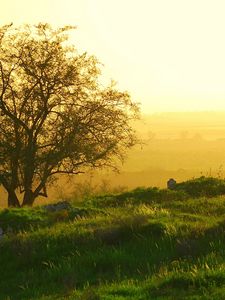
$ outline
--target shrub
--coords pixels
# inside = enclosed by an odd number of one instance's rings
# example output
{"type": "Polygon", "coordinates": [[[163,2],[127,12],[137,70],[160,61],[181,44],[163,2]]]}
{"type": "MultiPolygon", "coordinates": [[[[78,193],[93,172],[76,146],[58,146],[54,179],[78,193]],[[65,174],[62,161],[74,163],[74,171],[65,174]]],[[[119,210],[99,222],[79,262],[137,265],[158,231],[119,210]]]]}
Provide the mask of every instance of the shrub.
{"type": "Polygon", "coordinates": [[[173,188],[177,191],[183,191],[192,197],[211,197],[225,194],[225,180],[220,179],[211,177],[207,177],[201,176],[201,177],[176,184],[177,185],[173,188]]]}
{"type": "Polygon", "coordinates": [[[178,190],[160,189],[156,187],[150,187],[146,188],[140,187],[128,192],[123,193],[115,195],[111,194],[106,196],[97,196],[91,199],[88,203],[89,206],[91,204],[98,207],[111,207],[124,206],[129,203],[136,204],[143,203],[147,204],[156,202],[160,202],[176,200],[186,200],[189,196],[182,190],[178,190]]]}
{"type": "Polygon", "coordinates": [[[15,208],[11,208],[9,209],[5,209],[1,211],[0,212],[0,227],[4,229],[2,230],[4,231],[9,229],[13,231],[17,231],[30,229],[32,227],[43,225],[46,223],[47,219],[46,213],[41,209],[37,208],[25,208],[21,209],[15,208]]]}

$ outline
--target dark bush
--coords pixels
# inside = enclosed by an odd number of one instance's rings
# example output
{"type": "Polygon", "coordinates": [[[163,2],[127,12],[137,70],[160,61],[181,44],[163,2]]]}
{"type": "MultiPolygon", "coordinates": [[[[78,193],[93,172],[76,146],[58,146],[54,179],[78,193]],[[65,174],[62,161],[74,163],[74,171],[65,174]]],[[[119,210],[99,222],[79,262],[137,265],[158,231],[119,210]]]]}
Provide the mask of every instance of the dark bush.
{"type": "Polygon", "coordinates": [[[189,180],[175,185],[174,190],[179,191],[183,191],[192,197],[212,197],[225,194],[225,180],[211,177],[207,177],[201,176],[201,177],[194,179],[189,180]]]}
{"type": "Polygon", "coordinates": [[[112,207],[121,206],[125,205],[129,203],[136,204],[144,203],[148,204],[149,203],[169,201],[176,200],[186,200],[189,196],[182,190],[178,190],[160,189],[156,187],[150,187],[146,188],[140,187],[131,191],[115,195],[97,196],[88,202],[88,204],[92,203],[94,206],[101,207],[111,206],[112,207]]]}
{"type": "Polygon", "coordinates": [[[1,211],[0,212],[0,226],[4,231],[9,229],[9,228],[14,231],[25,230],[29,229],[32,227],[43,225],[46,223],[47,219],[46,213],[41,209],[24,208],[22,209],[16,208],[13,208],[9,209],[5,209],[1,211]]]}

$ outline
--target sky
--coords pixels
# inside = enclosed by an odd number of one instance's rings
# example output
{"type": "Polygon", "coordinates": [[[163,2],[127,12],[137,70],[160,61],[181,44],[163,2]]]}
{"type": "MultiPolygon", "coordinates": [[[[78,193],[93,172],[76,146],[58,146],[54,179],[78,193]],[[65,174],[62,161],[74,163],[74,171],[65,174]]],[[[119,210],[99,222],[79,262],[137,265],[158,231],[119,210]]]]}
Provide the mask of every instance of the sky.
{"type": "Polygon", "coordinates": [[[37,0],[1,0],[0,25],[12,22],[16,25],[23,23],[35,24],[41,22],[48,22],[54,26],[73,25],[78,27],[71,35],[71,41],[81,51],[85,51],[96,56],[103,64],[102,72],[108,82],[112,79],[116,81],[119,89],[129,91],[134,101],[140,102],[142,111],[146,113],[169,111],[225,111],[225,16],[225,0],[37,0]]]}

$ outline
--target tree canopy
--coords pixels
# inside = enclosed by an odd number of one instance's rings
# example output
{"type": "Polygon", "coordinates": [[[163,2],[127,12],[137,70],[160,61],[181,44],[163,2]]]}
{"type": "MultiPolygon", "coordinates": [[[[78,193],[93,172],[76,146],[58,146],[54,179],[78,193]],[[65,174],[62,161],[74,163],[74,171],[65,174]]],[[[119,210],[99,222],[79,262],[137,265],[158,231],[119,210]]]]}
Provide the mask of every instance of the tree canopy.
{"type": "Polygon", "coordinates": [[[27,25],[19,27],[8,25],[0,28],[0,184],[8,192],[8,206],[32,205],[37,196],[47,196],[47,187],[53,181],[57,174],[67,174],[72,175],[86,171],[90,168],[114,167],[117,160],[123,160],[126,150],[137,142],[135,133],[129,122],[138,117],[138,105],[132,101],[128,93],[117,90],[114,84],[105,87],[101,84],[100,77],[101,73],[100,64],[96,58],[85,53],[80,54],[76,48],[69,43],[68,32],[73,27],[67,26],[62,28],[54,29],[48,24],[39,24],[35,26],[27,25]],[[18,194],[22,194],[22,204],[18,199],[18,194]]]}

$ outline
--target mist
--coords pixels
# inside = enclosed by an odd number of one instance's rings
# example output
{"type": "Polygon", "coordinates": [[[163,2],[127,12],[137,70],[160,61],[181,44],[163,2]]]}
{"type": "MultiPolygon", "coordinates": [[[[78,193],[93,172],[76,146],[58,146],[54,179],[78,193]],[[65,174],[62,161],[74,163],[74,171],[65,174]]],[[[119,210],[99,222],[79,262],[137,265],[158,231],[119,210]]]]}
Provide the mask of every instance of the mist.
{"type": "Polygon", "coordinates": [[[94,189],[104,193],[111,190],[116,191],[135,188],[140,186],[145,187],[153,186],[165,188],[169,178],[174,178],[178,183],[194,177],[205,176],[212,176],[221,178],[225,178],[225,112],[180,112],[170,113],[160,113],[149,115],[143,115],[141,119],[134,124],[137,131],[138,137],[142,140],[141,144],[137,145],[128,152],[126,159],[122,165],[118,165],[119,169],[119,174],[106,169],[101,171],[76,176],[68,182],[66,178],[59,180],[56,190],[54,187],[52,194],[61,198],[70,193],[74,194],[83,187],[83,191],[89,192],[94,189]],[[65,185],[67,185],[68,189],[64,189],[65,185]]]}

